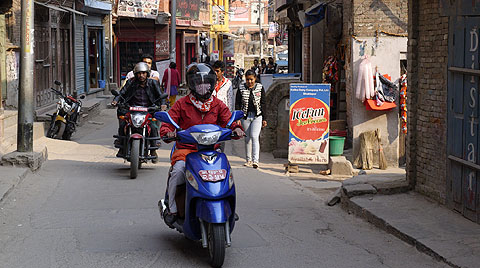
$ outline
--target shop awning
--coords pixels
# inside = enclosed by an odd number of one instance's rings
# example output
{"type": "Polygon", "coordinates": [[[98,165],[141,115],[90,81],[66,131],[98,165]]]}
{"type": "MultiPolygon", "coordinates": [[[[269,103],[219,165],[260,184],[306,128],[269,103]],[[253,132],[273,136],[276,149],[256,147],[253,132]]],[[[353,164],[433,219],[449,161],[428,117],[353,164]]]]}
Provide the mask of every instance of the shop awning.
{"type": "Polygon", "coordinates": [[[233,38],[238,38],[240,37],[236,35],[231,33],[226,32],[223,32],[219,33],[219,34],[227,36],[233,38]]]}
{"type": "Polygon", "coordinates": [[[84,0],[84,2],[83,11],[87,12],[91,12],[99,14],[103,14],[105,15],[110,14],[110,13],[112,9],[112,3],[104,1],[96,0],[84,0]]]}
{"type": "Polygon", "coordinates": [[[50,4],[41,3],[41,2],[34,1],[34,3],[48,8],[51,9],[63,12],[69,12],[66,10],[61,8],[61,7],[50,4]]]}
{"type": "Polygon", "coordinates": [[[89,15],[86,14],[71,8],[67,7],[61,7],[61,8],[76,14],[78,15],[87,16],[89,15]]]}
{"type": "Polygon", "coordinates": [[[304,27],[308,27],[314,25],[319,22],[325,18],[325,13],[327,5],[326,3],[321,2],[312,6],[306,10],[304,11],[299,11],[299,17],[301,22],[304,27]]]}

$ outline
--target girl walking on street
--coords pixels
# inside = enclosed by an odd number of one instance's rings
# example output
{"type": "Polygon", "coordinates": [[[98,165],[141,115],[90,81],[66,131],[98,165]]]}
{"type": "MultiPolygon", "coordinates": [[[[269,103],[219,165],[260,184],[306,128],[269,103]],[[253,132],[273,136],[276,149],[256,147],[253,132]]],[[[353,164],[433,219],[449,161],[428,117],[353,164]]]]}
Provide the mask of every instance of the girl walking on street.
{"type": "Polygon", "coordinates": [[[266,109],[265,91],[262,84],[255,82],[257,77],[253,70],[248,70],[245,75],[246,82],[240,86],[239,90],[237,91],[235,105],[236,110],[242,110],[245,116],[242,120],[242,125],[246,134],[245,142],[246,148],[246,162],[244,165],[249,167],[258,168],[259,164],[259,158],[260,146],[259,139],[261,128],[267,126],[267,122],[263,119],[266,109]]]}
{"type": "Polygon", "coordinates": [[[171,62],[168,68],[165,70],[162,81],[162,86],[164,86],[165,90],[169,97],[169,102],[171,108],[176,101],[176,97],[178,93],[178,87],[181,81],[179,72],[176,69],[176,64],[175,62],[171,62]]]}

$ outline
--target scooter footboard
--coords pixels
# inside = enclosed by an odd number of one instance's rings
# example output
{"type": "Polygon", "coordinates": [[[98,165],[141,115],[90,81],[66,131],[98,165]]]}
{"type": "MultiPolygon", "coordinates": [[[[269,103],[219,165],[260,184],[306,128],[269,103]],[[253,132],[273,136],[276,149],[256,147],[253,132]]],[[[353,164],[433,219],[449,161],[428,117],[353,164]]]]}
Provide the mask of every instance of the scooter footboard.
{"type": "Polygon", "coordinates": [[[203,200],[201,199],[196,202],[196,216],[201,219],[205,222],[214,223],[225,223],[232,214],[231,208],[228,200],[203,200]]]}

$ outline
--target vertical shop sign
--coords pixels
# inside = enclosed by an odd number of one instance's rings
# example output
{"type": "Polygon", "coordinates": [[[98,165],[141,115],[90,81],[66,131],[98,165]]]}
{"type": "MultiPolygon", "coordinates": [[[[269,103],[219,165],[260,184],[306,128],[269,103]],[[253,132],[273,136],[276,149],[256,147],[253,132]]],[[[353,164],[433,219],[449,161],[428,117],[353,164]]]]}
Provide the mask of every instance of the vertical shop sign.
{"type": "Polygon", "coordinates": [[[158,61],[163,60],[169,58],[169,28],[168,26],[164,26],[162,27],[156,27],[155,32],[155,61],[158,61]]]}
{"type": "Polygon", "coordinates": [[[289,149],[288,160],[294,164],[328,164],[329,126],[330,104],[330,84],[290,84],[290,102],[289,125],[289,149]]]}

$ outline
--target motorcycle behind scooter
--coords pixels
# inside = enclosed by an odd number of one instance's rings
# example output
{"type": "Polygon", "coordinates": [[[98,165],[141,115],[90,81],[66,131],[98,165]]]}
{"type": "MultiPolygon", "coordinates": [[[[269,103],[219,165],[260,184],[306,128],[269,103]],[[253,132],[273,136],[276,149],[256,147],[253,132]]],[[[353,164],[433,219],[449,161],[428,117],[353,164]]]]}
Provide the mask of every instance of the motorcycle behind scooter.
{"type": "MultiPolygon", "coordinates": [[[[214,267],[220,267],[224,264],[225,248],[231,246],[231,233],[234,229],[236,217],[235,211],[236,207],[236,197],[234,180],[230,165],[225,154],[214,149],[219,142],[230,140],[232,136],[232,130],[228,128],[237,120],[243,118],[243,111],[235,111],[225,128],[211,124],[202,124],[193,126],[185,130],[180,129],[167,112],[156,112],[155,116],[159,121],[171,124],[176,128],[176,138],[162,138],[166,141],[178,140],[183,143],[196,144],[198,151],[188,154],[186,158],[186,179],[188,183],[178,186],[175,198],[178,210],[178,218],[173,224],[174,228],[191,240],[201,240],[203,248],[208,248],[210,264],[214,267]]],[[[168,189],[165,198],[159,201],[160,217],[164,218],[168,209],[168,189]]]]}
{"type": "MultiPolygon", "coordinates": [[[[150,125],[157,120],[151,115],[162,108],[155,106],[152,107],[130,106],[124,102],[118,103],[119,109],[129,110],[125,115],[119,117],[120,120],[124,120],[126,124],[124,132],[125,136],[114,135],[113,137],[117,139],[120,142],[115,144],[115,147],[123,149],[124,154],[116,156],[130,162],[130,178],[134,179],[138,176],[138,171],[141,167],[143,163],[147,163],[147,161],[157,159],[157,156],[147,155],[152,150],[157,150],[158,146],[151,146],[151,142],[156,142],[161,139],[158,137],[151,137],[150,132],[156,130],[150,125]]],[[[169,96],[166,94],[161,94],[160,99],[164,100],[169,96]]],[[[118,96],[120,94],[115,90],[111,90],[111,92],[114,96],[118,96]]]]}
{"type": "MultiPolygon", "coordinates": [[[[47,132],[47,137],[60,139],[69,140],[74,132],[75,132],[78,118],[82,106],[82,102],[76,99],[69,95],[64,95],[61,91],[51,88],[54,93],[59,96],[56,108],[56,112],[52,115],[48,114],[51,118],[50,124],[49,128],[47,132]]],[[[57,81],[54,81],[55,85],[61,87],[61,82],[57,81]]],[[[84,99],[85,97],[83,94],[79,99],[84,99]]]]}

